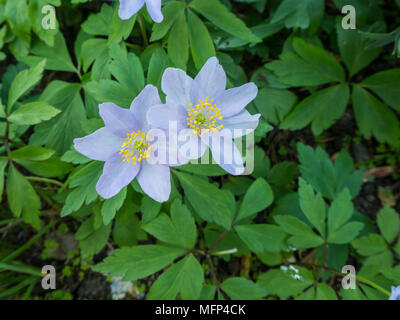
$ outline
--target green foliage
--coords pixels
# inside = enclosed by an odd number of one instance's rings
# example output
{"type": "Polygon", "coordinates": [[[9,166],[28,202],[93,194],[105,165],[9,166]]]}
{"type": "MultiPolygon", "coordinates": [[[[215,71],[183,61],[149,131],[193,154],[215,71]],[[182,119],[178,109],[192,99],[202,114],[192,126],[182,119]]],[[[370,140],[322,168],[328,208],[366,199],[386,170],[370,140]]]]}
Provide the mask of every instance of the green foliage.
{"type": "Polygon", "coordinates": [[[162,0],[163,22],[154,24],[145,7],[125,21],[119,18],[119,1],[103,3],[87,0],[0,0],[0,196],[0,299],[77,299],[65,284],[95,276],[120,277],[135,284],[146,299],[237,299],[356,300],[387,299],[392,286],[400,286],[400,219],[399,215],[400,81],[400,28],[394,21],[400,7],[399,2],[352,0],[279,0],[162,0]],[[194,79],[207,60],[216,55],[227,76],[227,88],[238,87],[250,81],[258,87],[257,97],[245,109],[251,114],[262,114],[253,139],[243,150],[250,173],[233,177],[216,164],[187,164],[171,168],[171,196],[166,202],[160,203],[147,196],[135,180],[110,199],[103,199],[96,193],[96,185],[103,170],[103,163],[89,159],[72,148],[74,139],[88,135],[105,125],[99,114],[98,104],[110,102],[126,109],[148,83],[156,86],[164,103],[162,78],[166,68],[180,68],[194,79]],[[40,267],[46,264],[57,265],[58,280],[63,279],[64,288],[45,295],[34,290],[41,278],[40,267]],[[337,285],[345,274],[340,271],[348,263],[357,266],[356,290],[346,290],[337,285]],[[357,8],[356,30],[342,28],[341,7],[350,4],[357,8]],[[53,5],[56,11],[56,29],[45,30],[42,25],[44,5],[53,5]]]}

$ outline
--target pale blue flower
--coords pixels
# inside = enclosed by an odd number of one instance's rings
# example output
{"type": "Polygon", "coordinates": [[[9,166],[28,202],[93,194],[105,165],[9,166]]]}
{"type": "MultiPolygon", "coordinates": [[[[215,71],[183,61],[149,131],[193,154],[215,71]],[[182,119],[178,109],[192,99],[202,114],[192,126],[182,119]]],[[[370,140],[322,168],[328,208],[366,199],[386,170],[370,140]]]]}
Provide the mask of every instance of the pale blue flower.
{"type": "Polygon", "coordinates": [[[400,286],[395,287],[393,286],[390,288],[392,289],[391,296],[390,295],[389,300],[400,300],[400,286]]]}
{"type": "Polygon", "coordinates": [[[161,0],[120,0],[119,15],[121,19],[125,20],[130,18],[140,10],[145,3],[148,12],[150,16],[154,22],[159,23],[163,21],[163,15],[161,11],[161,0]]]}
{"type": "MultiPolygon", "coordinates": [[[[76,150],[91,159],[105,162],[103,172],[96,186],[97,193],[106,199],[113,197],[136,177],[143,191],[156,201],[161,202],[168,200],[171,188],[170,181],[170,169],[168,163],[161,163],[154,160],[154,155],[151,149],[154,144],[152,131],[157,131],[146,121],[146,113],[150,107],[161,103],[157,88],[148,84],[132,103],[130,109],[121,108],[112,103],[104,103],[99,106],[99,112],[106,126],[85,137],[74,139],[74,146],[76,150]]],[[[166,144],[164,148],[169,148],[166,144]]]]}
{"type": "Polygon", "coordinates": [[[226,90],[226,75],[217,58],[213,57],[208,60],[194,79],[188,76],[182,69],[168,68],[164,73],[162,79],[162,89],[166,95],[166,104],[152,107],[148,113],[148,121],[154,126],[168,130],[169,121],[177,121],[177,131],[187,130],[192,150],[198,150],[190,155],[184,154],[191,159],[197,159],[203,155],[208,146],[211,150],[213,158],[224,170],[234,175],[243,173],[244,169],[243,161],[239,151],[232,139],[245,135],[254,130],[258,125],[260,114],[252,115],[244,108],[257,96],[258,90],[254,83],[248,83],[238,87],[226,90]],[[231,150],[229,154],[223,150],[231,150]],[[226,132],[231,134],[230,139],[226,132]],[[226,159],[235,159],[230,162],[226,159]]]}

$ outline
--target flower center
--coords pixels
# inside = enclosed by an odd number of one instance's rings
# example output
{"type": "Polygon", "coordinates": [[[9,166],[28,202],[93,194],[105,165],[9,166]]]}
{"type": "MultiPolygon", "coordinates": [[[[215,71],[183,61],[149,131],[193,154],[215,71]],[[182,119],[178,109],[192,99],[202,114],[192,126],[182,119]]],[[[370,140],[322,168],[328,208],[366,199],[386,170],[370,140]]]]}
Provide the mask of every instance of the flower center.
{"type": "Polygon", "coordinates": [[[193,133],[197,134],[201,137],[205,133],[211,131],[215,132],[222,129],[223,125],[219,123],[224,119],[221,115],[221,111],[216,105],[211,103],[215,100],[208,97],[203,101],[199,98],[199,103],[193,107],[193,104],[190,104],[190,109],[188,110],[187,125],[193,129],[193,133]]]}
{"type": "Polygon", "coordinates": [[[120,150],[120,155],[121,153],[124,162],[131,162],[135,165],[140,162],[144,159],[149,157],[150,155],[151,146],[150,142],[152,141],[146,134],[138,130],[138,132],[127,133],[127,136],[120,150]]]}

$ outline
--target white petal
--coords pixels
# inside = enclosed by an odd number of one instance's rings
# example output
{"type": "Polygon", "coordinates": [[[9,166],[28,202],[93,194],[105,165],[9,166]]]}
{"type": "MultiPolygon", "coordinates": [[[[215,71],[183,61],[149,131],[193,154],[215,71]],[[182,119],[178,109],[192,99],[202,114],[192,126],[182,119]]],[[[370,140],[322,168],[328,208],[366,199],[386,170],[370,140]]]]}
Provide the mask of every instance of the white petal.
{"type": "Polygon", "coordinates": [[[232,131],[233,138],[242,137],[240,136],[246,135],[250,133],[256,129],[259,123],[260,114],[251,115],[248,111],[244,109],[238,114],[232,117],[224,118],[223,122],[224,128],[232,131]]]}
{"type": "Polygon", "coordinates": [[[93,133],[87,136],[80,138],[74,139],[74,148],[79,152],[89,158],[95,160],[101,161],[105,161],[114,153],[118,151],[121,147],[123,143],[124,139],[115,135],[109,130],[105,127],[99,129],[93,133]]]}
{"type": "Polygon", "coordinates": [[[99,112],[107,128],[116,135],[125,138],[127,134],[133,131],[137,131],[139,129],[138,124],[133,114],[130,110],[120,107],[112,103],[104,103],[99,105],[99,112]]]}
{"type": "Polygon", "coordinates": [[[188,109],[190,102],[191,104],[190,92],[193,80],[193,79],[186,74],[183,70],[174,68],[167,68],[163,74],[161,86],[163,91],[166,95],[166,100],[167,104],[178,104],[188,109]]]}
{"type": "Polygon", "coordinates": [[[219,63],[217,57],[212,57],[206,62],[194,80],[191,91],[191,95],[192,99],[191,103],[198,103],[198,99],[204,100],[206,97],[215,98],[226,89],[226,76],[225,72],[222,67],[219,63]]]}
{"type": "Polygon", "coordinates": [[[96,186],[96,190],[100,196],[106,199],[110,198],[114,196],[119,193],[121,189],[130,183],[135,177],[138,173],[140,169],[140,164],[135,165],[130,162],[122,162],[122,156],[117,152],[110,156],[105,163],[102,174],[96,186]]]}
{"type": "Polygon", "coordinates": [[[170,167],[163,165],[152,165],[147,163],[147,161],[142,162],[142,167],[137,177],[139,183],[143,191],[153,199],[159,202],[164,202],[168,200],[170,195],[171,190],[170,173],[170,167]]]}
{"type": "Polygon", "coordinates": [[[215,133],[211,135],[202,137],[203,142],[204,142],[211,148],[212,156],[216,163],[220,165],[224,170],[233,175],[241,175],[244,171],[244,166],[242,157],[238,149],[233,141],[229,130],[222,130],[221,132],[215,133]]]}
{"type": "Polygon", "coordinates": [[[133,114],[138,123],[140,130],[147,132],[150,127],[147,121],[147,113],[151,107],[157,105],[162,104],[159,95],[158,90],[155,86],[151,85],[147,85],[141,92],[133,101],[131,105],[130,110],[133,114]]]}
{"type": "Polygon", "coordinates": [[[133,0],[135,1],[129,0],[120,0],[119,15],[121,19],[125,20],[129,19],[136,13],[141,9],[144,4],[145,0],[133,0]]]}
{"type": "Polygon", "coordinates": [[[254,83],[248,83],[242,86],[226,90],[218,95],[215,99],[215,103],[217,107],[221,109],[221,115],[224,117],[230,117],[239,113],[257,96],[258,90],[254,83]]]}
{"type": "Polygon", "coordinates": [[[149,13],[149,14],[154,22],[158,23],[162,22],[163,18],[163,15],[161,9],[161,0],[145,0],[146,2],[146,6],[149,13]]]}

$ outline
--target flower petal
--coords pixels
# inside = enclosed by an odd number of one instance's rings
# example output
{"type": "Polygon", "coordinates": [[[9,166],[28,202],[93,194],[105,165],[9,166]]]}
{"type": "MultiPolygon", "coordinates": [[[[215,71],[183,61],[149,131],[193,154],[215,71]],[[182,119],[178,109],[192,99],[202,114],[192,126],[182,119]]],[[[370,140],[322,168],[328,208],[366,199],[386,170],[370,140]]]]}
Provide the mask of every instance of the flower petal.
{"type": "Polygon", "coordinates": [[[188,126],[186,124],[187,111],[181,105],[173,104],[160,104],[150,108],[147,114],[147,119],[148,123],[152,125],[153,127],[160,128],[165,130],[169,130],[171,120],[172,121],[176,121],[176,126],[178,131],[188,126]]]}
{"type": "Polygon", "coordinates": [[[213,134],[201,139],[211,148],[212,156],[216,163],[221,166],[224,170],[233,175],[241,175],[244,171],[244,166],[242,157],[237,147],[233,141],[229,130],[224,130],[213,134]]]}
{"type": "Polygon", "coordinates": [[[156,87],[152,85],[147,85],[141,92],[133,101],[130,107],[130,110],[133,114],[138,123],[139,129],[145,132],[147,132],[150,127],[147,120],[147,113],[152,106],[161,104],[161,102],[158,91],[156,87]]]}
{"type": "Polygon", "coordinates": [[[207,97],[214,98],[224,91],[226,87],[226,76],[225,72],[222,67],[219,63],[217,57],[210,57],[204,65],[200,71],[195,78],[192,86],[191,93],[192,100],[191,103],[198,103],[199,98],[203,100],[207,97]]]}
{"type": "Polygon", "coordinates": [[[134,117],[133,113],[126,109],[119,107],[112,103],[104,103],[99,105],[99,112],[104,122],[106,127],[117,136],[125,138],[127,133],[138,130],[138,123],[134,117]]]}
{"type": "Polygon", "coordinates": [[[136,1],[128,0],[120,0],[119,15],[121,19],[125,20],[129,19],[136,13],[141,9],[145,2],[145,0],[134,0],[136,1]]]}
{"type": "Polygon", "coordinates": [[[138,176],[137,175],[138,182],[144,192],[156,201],[160,202],[164,202],[168,200],[170,195],[171,189],[170,174],[170,170],[169,166],[156,164],[152,165],[145,161],[142,163],[142,167],[138,176]]]}
{"type": "Polygon", "coordinates": [[[256,129],[259,123],[260,114],[251,115],[248,111],[244,109],[238,114],[232,117],[226,118],[223,121],[224,128],[231,130],[233,138],[242,137],[240,136],[246,135],[256,129]]]}
{"type": "Polygon", "coordinates": [[[217,104],[217,107],[221,109],[221,115],[224,117],[230,117],[239,113],[257,96],[258,90],[254,83],[248,83],[239,87],[226,90],[218,95],[215,99],[215,103],[217,104]]]}
{"type": "Polygon", "coordinates": [[[207,149],[207,145],[203,143],[203,142],[197,134],[193,133],[191,129],[183,129],[178,132],[178,148],[180,155],[189,160],[197,159],[202,157],[207,149]]]}
{"type": "Polygon", "coordinates": [[[119,193],[121,189],[130,183],[135,177],[138,173],[141,167],[140,164],[135,165],[129,162],[122,162],[122,157],[118,152],[113,154],[109,157],[105,163],[102,174],[96,186],[96,190],[100,196],[106,199],[110,198],[114,196],[119,193]]]}
{"type": "Polygon", "coordinates": [[[103,127],[89,135],[81,138],[74,139],[74,148],[79,152],[89,158],[94,160],[105,161],[114,153],[118,151],[121,147],[123,143],[124,139],[113,134],[110,130],[105,127],[103,127]]]}
{"type": "Polygon", "coordinates": [[[158,23],[162,22],[163,18],[163,15],[161,11],[161,0],[145,0],[146,2],[146,6],[149,13],[149,14],[154,22],[158,23]]]}
{"type": "Polygon", "coordinates": [[[161,86],[163,91],[166,95],[166,100],[167,104],[178,104],[188,109],[190,102],[191,104],[190,92],[193,80],[193,79],[186,74],[183,70],[174,68],[167,68],[163,74],[161,86]]]}

